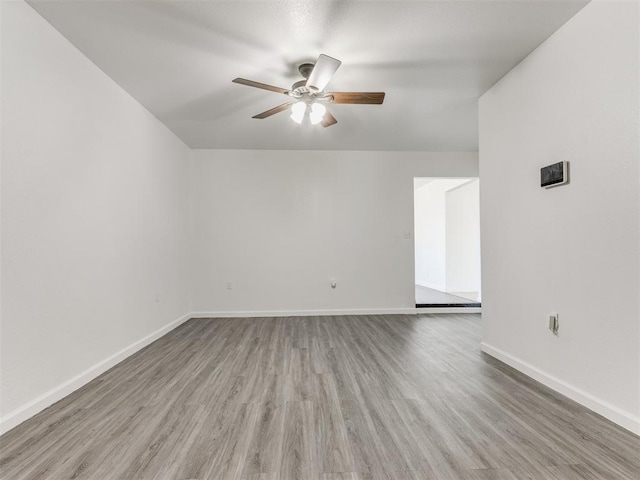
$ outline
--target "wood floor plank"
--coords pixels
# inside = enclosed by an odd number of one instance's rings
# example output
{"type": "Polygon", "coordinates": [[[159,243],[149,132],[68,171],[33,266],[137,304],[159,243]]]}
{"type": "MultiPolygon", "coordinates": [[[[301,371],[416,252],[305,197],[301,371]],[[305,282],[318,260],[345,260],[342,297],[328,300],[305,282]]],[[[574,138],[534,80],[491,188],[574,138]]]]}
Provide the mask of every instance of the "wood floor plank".
{"type": "Polygon", "coordinates": [[[313,435],[316,449],[317,469],[318,473],[350,472],[356,468],[346,428],[339,403],[336,399],[332,401],[320,401],[313,403],[314,413],[313,435]]]}
{"type": "Polygon", "coordinates": [[[280,472],[285,426],[285,403],[277,403],[267,402],[258,405],[256,421],[247,451],[242,475],[261,474],[276,474],[280,472]]]}
{"type": "Polygon", "coordinates": [[[507,469],[500,468],[498,469],[487,469],[473,470],[469,472],[472,479],[475,480],[519,480],[511,471],[507,469]]]}
{"type": "Polygon", "coordinates": [[[190,445],[186,440],[191,436],[198,417],[203,411],[203,406],[179,405],[175,404],[155,415],[152,420],[147,420],[145,432],[139,435],[142,441],[131,444],[119,468],[115,466],[111,473],[118,478],[136,479],[155,478],[160,472],[173,470],[174,465],[166,460],[171,456],[180,457],[181,450],[190,445]]]}
{"type": "Polygon", "coordinates": [[[220,455],[216,457],[211,468],[203,478],[220,480],[236,480],[241,478],[249,451],[252,436],[258,422],[257,418],[258,408],[256,404],[241,404],[236,415],[231,421],[232,428],[228,429],[224,446],[220,455]]]}
{"type": "Polygon", "coordinates": [[[640,438],[619,427],[479,351],[480,318],[477,314],[194,319],[183,324],[67,397],[0,437],[0,478],[15,480],[57,479],[129,480],[638,480],[640,476],[640,438]]]}
{"type": "Polygon", "coordinates": [[[286,402],[285,425],[280,476],[281,480],[316,479],[318,475],[315,440],[312,434],[313,414],[311,402],[295,401],[286,402]]]}
{"type": "Polygon", "coordinates": [[[206,415],[195,430],[196,438],[190,448],[189,453],[175,468],[175,475],[167,478],[184,479],[206,479],[208,472],[213,471],[218,463],[218,459],[222,457],[224,449],[234,427],[231,420],[237,418],[237,412],[241,406],[236,404],[225,410],[206,415]]]}
{"type": "Polygon", "coordinates": [[[306,348],[292,348],[290,352],[289,361],[289,371],[285,378],[285,395],[287,401],[310,401],[315,400],[314,394],[315,374],[312,374],[309,356],[309,350],[306,348]]]}

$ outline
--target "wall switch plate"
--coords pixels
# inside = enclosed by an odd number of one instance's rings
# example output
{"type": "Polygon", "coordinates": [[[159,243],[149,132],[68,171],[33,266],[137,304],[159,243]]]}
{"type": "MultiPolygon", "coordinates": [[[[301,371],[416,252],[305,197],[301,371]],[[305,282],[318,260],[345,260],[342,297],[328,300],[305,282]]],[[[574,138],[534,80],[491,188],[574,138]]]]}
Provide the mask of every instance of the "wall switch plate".
{"type": "Polygon", "coordinates": [[[558,314],[556,313],[552,313],[550,314],[549,315],[549,320],[548,327],[551,332],[555,335],[558,335],[559,327],[559,323],[558,314]]]}
{"type": "Polygon", "coordinates": [[[226,284],[226,288],[227,290],[231,290],[232,288],[232,282],[227,282],[226,284]]]}

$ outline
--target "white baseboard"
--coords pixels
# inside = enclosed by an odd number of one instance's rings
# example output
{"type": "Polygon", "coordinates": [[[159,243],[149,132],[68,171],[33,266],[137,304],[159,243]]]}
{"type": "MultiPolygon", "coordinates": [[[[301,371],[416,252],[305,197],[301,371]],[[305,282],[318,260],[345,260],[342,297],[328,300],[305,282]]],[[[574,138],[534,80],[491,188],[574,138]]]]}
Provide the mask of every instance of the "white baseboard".
{"type": "Polygon", "coordinates": [[[618,408],[541,370],[536,367],[513,356],[501,350],[491,346],[483,342],[480,347],[482,351],[521,372],[539,382],[569,398],[626,429],[640,436],[640,418],[633,415],[618,408]]]}
{"type": "Polygon", "coordinates": [[[449,308],[394,308],[384,309],[333,309],[311,310],[293,310],[271,311],[213,311],[191,312],[191,318],[232,318],[279,317],[302,316],[324,316],[347,315],[378,315],[401,314],[409,314],[413,315],[431,313],[481,313],[481,308],[453,307],[449,308]]]}
{"type": "Polygon", "coordinates": [[[43,394],[31,401],[0,418],[0,435],[8,431],[78,389],[125,359],[143,348],[191,318],[191,315],[185,315],[181,317],[94,365],[67,381],[43,394]]]}
{"type": "Polygon", "coordinates": [[[295,310],[251,311],[214,311],[192,312],[191,318],[236,318],[241,317],[245,318],[266,317],[314,316],[351,315],[369,315],[392,314],[415,314],[415,308],[392,308],[388,309],[330,309],[308,310],[295,310]]]}

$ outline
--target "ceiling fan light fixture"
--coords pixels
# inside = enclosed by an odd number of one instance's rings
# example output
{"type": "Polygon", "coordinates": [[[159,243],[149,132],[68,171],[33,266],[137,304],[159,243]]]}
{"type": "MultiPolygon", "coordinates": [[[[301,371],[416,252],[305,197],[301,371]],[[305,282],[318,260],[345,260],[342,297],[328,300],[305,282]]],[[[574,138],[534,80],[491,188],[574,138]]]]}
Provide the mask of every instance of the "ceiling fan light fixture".
{"type": "Polygon", "coordinates": [[[323,119],[325,115],[326,111],[326,107],[322,104],[318,103],[314,103],[311,105],[310,120],[313,125],[320,123],[323,119]]]}
{"type": "Polygon", "coordinates": [[[281,112],[291,109],[290,118],[299,124],[320,124],[324,127],[335,125],[337,121],[330,111],[326,108],[325,103],[348,104],[362,104],[379,105],[383,103],[385,92],[325,92],[325,88],[341,64],[337,59],[321,54],[315,63],[305,63],[299,66],[299,71],[305,79],[295,82],[290,90],[242,78],[236,78],[231,82],[285,95],[289,97],[289,101],[253,116],[254,119],[264,119],[281,112]]]}
{"type": "Polygon", "coordinates": [[[296,122],[296,123],[301,124],[304,118],[307,108],[306,102],[300,101],[292,105],[291,110],[292,112],[290,118],[296,122]]]}

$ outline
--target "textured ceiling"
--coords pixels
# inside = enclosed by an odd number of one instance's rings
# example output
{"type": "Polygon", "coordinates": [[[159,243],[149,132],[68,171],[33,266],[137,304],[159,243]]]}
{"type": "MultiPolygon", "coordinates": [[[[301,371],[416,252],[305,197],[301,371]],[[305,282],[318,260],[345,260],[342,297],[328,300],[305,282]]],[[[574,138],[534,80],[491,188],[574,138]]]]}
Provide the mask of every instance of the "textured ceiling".
{"type": "Polygon", "coordinates": [[[30,1],[31,5],[79,49],[192,148],[253,149],[402,150],[478,150],[477,98],[586,4],[586,0],[432,1],[141,1],[30,1]],[[322,52],[344,62],[328,86],[327,91],[386,91],[384,105],[335,105],[329,106],[339,124],[325,129],[320,126],[296,125],[285,111],[262,121],[250,117],[288,100],[283,95],[230,83],[237,76],[287,88],[298,79],[297,64],[313,60],[322,52]]]}

